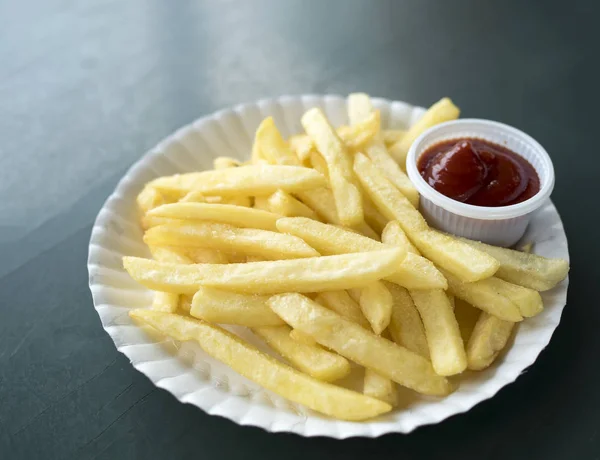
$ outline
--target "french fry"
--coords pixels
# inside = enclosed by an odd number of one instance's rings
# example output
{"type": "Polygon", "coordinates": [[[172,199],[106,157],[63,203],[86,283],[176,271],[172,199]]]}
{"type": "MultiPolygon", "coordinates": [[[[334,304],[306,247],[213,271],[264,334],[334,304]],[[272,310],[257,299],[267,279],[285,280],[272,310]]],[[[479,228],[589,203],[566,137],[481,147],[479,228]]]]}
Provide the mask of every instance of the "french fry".
{"type": "Polygon", "coordinates": [[[421,317],[425,330],[433,368],[437,374],[445,376],[457,375],[467,368],[467,359],[458,324],[451,304],[445,292],[441,289],[433,290],[410,291],[410,295],[421,317]]]}
{"type": "MultiPolygon", "coordinates": [[[[154,310],[175,313],[179,306],[179,295],[174,293],[157,291],[154,295],[152,307],[154,310]]],[[[191,264],[192,260],[168,248],[151,246],[150,250],[154,259],[161,262],[184,264],[191,264]]]]}
{"type": "Polygon", "coordinates": [[[286,192],[279,190],[268,198],[268,204],[271,212],[282,216],[291,217],[295,217],[300,216],[318,220],[317,214],[310,208],[286,192]]]}
{"type": "Polygon", "coordinates": [[[538,255],[517,251],[510,249],[497,247],[474,241],[465,239],[461,240],[477,249],[486,253],[498,260],[500,266],[495,276],[509,282],[538,291],[545,291],[551,289],[568,276],[569,264],[566,260],[554,258],[546,258],[538,255]]]}
{"type": "Polygon", "coordinates": [[[450,384],[444,377],[436,375],[430,363],[420,356],[370,332],[304,296],[299,294],[284,294],[270,297],[268,304],[286,323],[313,337],[320,344],[359,364],[369,368],[402,385],[424,394],[435,395],[447,395],[453,390],[450,384]]]}
{"type": "Polygon", "coordinates": [[[424,328],[419,314],[410,295],[406,289],[393,283],[385,282],[388,289],[392,296],[393,301],[391,318],[388,330],[396,343],[425,358],[430,360],[429,349],[424,328]]]}
{"type": "Polygon", "coordinates": [[[188,192],[184,197],[179,200],[179,202],[184,202],[184,203],[188,202],[197,203],[205,203],[207,202],[206,198],[203,193],[200,192],[195,190],[191,190],[193,191],[188,192]]]}
{"type": "Polygon", "coordinates": [[[123,265],[132,278],[151,289],[184,294],[193,294],[202,286],[220,287],[236,292],[267,294],[287,292],[316,292],[345,289],[375,281],[391,274],[400,262],[403,254],[399,249],[392,248],[381,251],[321,257],[236,264],[196,264],[192,265],[166,264],[143,258],[123,257],[123,265]]]}
{"type": "Polygon", "coordinates": [[[181,248],[186,255],[191,259],[193,263],[221,264],[226,264],[230,262],[229,261],[226,255],[219,251],[214,249],[206,248],[197,248],[187,247],[185,248],[181,248]]]}
{"type": "Polygon", "coordinates": [[[457,297],[469,303],[475,307],[507,321],[518,322],[524,320],[519,307],[512,300],[507,297],[505,289],[505,281],[499,279],[494,277],[472,283],[464,282],[455,276],[447,272],[444,272],[449,285],[449,291],[457,297]]]}
{"type": "Polygon", "coordinates": [[[346,291],[342,290],[336,291],[329,291],[318,294],[315,301],[342,316],[366,329],[370,330],[370,324],[363,314],[359,305],[346,291]]]}
{"type": "Polygon", "coordinates": [[[378,135],[380,128],[380,112],[373,110],[359,121],[355,123],[353,121],[351,126],[342,126],[338,128],[337,133],[341,140],[349,149],[356,150],[363,148],[364,146],[378,135]]]}
{"type": "Polygon", "coordinates": [[[395,220],[393,220],[388,222],[388,223],[383,230],[381,237],[382,243],[389,245],[402,247],[406,247],[408,252],[416,255],[420,255],[420,253],[416,247],[412,243],[408,238],[402,228],[399,222],[395,220]]]}
{"type": "Polygon", "coordinates": [[[390,148],[390,153],[399,165],[405,169],[407,155],[410,147],[415,140],[426,130],[440,123],[456,119],[459,117],[460,111],[452,102],[449,98],[444,98],[431,106],[427,111],[406,133],[399,141],[390,148]]]}
{"type": "MultiPolygon", "coordinates": [[[[294,235],[301,238],[322,254],[328,255],[379,250],[390,247],[350,231],[304,218],[281,218],[275,223],[280,232],[294,235]]],[[[411,253],[407,253],[404,260],[397,268],[395,273],[385,279],[411,289],[433,289],[438,288],[445,289],[447,285],[445,278],[435,267],[431,262],[424,258],[411,253]]]]}
{"type": "MultiPolygon", "coordinates": [[[[406,174],[389,154],[381,136],[377,130],[368,142],[364,143],[362,150],[366,154],[376,167],[380,169],[385,175],[418,210],[419,203],[419,195],[416,189],[406,174]]],[[[363,93],[354,93],[349,96],[348,101],[348,113],[352,125],[359,126],[367,121],[376,112],[373,108],[369,96],[363,93]]]]}
{"type": "Polygon", "coordinates": [[[320,254],[299,238],[289,235],[263,230],[233,227],[232,225],[203,222],[192,223],[170,224],[154,227],[147,231],[143,239],[147,244],[162,246],[167,245],[193,247],[202,247],[229,252],[239,252],[249,255],[253,255],[270,259],[279,259],[309,257],[314,257],[320,254]]]}
{"type": "Polygon", "coordinates": [[[364,383],[363,386],[363,393],[367,396],[383,401],[393,406],[397,405],[398,401],[397,392],[395,384],[391,379],[385,377],[373,370],[365,367],[364,383]]]}
{"type": "Polygon", "coordinates": [[[412,234],[414,234],[428,229],[428,225],[423,217],[403,194],[386,178],[385,174],[376,167],[373,164],[364,154],[357,153],[354,158],[354,171],[365,191],[384,216],[390,220],[398,220],[402,225],[403,229],[412,240],[412,234]]]}
{"type": "Polygon", "coordinates": [[[386,217],[381,214],[377,208],[367,196],[363,194],[363,202],[364,218],[366,223],[379,234],[381,233],[389,221],[386,217]]]}
{"type": "Polygon", "coordinates": [[[317,346],[319,346],[315,340],[311,337],[297,330],[293,329],[292,329],[289,334],[291,339],[303,344],[317,346]]]}
{"type": "Polygon", "coordinates": [[[163,246],[149,245],[150,251],[154,259],[161,262],[181,264],[190,264],[195,263],[193,259],[179,252],[175,249],[163,246]]]}
{"type": "Polygon", "coordinates": [[[394,144],[400,141],[406,134],[406,130],[396,129],[382,130],[382,136],[385,144],[388,149],[394,144]]]}
{"type": "Polygon", "coordinates": [[[472,370],[481,370],[487,368],[497,357],[506,345],[512,333],[515,323],[502,320],[485,312],[481,312],[467,345],[467,350],[468,368],[472,370]]]}
{"type": "Polygon", "coordinates": [[[253,332],[261,338],[278,353],[286,359],[295,367],[301,371],[321,381],[330,382],[341,379],[349,374],[351,369],[350,364],[344,357],[326,350],[317,345],[309,345],[297,342],[290,337],[290,333],[291,329],[286,325],[282,326],[273,326],[253,328],[253,332]]]}
{"type": "Polygon", "coordinates": [[[178,305],[179,310],[183,312],[188,315],[189,315],[191,308],[193,296],[189,295],[180,295],[179,298],[179,307],[178,305]]]}
{"type": "Polygon", "coordinates": [[[135,310],[130,312],[130,316],[151,326],[161,332],[181,341],[188,340],[195,340],[207,354],[231,367],[236,372],[269,390],[294,402],[299,403],[324,414],[345,420],[362,420],[374,417],[391,410],[391,406],[383,402],[340,387],[320,381],[299,372],[260,351],[236,336],[219,327],[194,319],[166,313],[146,310],[135,310]]]}
{"type": "MultiPolygon", "coordinates": [[[[297,192],[296,195],[300,200],[314,211],[322,220],[334,225],[342,225],[339,219],[334,199],[331,190],[324,188],[315,188],[317,189],[306,190],[301,192],[297,192]]],[[[355,230],[361,234],[377,241],[379,240],[379,235],[368,225],[363,221],[350,229],[355,230]]]]}
{"type": "Polygon", "coordinates": [[[250,327],[273,326],[279,326],[285,323],[266,305],[269,295],[252,295],[236,293],[208,287],[200,287],[193,297],[190,311],[190,315],[213,323],[232,324],[250,327]]]}
{"type": "Polygon", "coordinates": [[[262,196],[258,196],[254,197],[253,209],[260,210],[267,212],[271,212],[270,211],[269,199],[270,195],[266,195],[262,196]]]}
{"type": "Polygon", "coordinates": [[[232,225],[239,227],[276,231],[275,221],[281,216],[270,212],[240,206],[221,204],[197,203],[180,203],[182,202],[159,206],[148,212],[149,216],[163,217],[183,220],[204,221],[209,221],[232,225]]]}
{"type": "Polygon", "coordinates": [[[301,119],[302,125],[327,163],[327,169],[329,173],[329,180],[333,193],[339,218],[343,225],[352,226],[359,224],[363,219],[362,199],[359,191],[353,182],[352,165],[345,147],[321,110],[316,107],[306,112],[301,119]]]}
{"type": "Polygon", "coordinates": [[[311,167],[316,170],[325,177],[329,177],[329,173],[327,164],[324,158],[314,149],[310,154],[309,158],[309,162],[311,167]]]}
{"type": "Polygon", "coordinates": [[[155,179],[149,184],[164,193],[182,196],[193,190],[197,191],[206,195],[217,195],[227,197],[233,197],[241,195],[250,196],[268,195],[279,189],[289,192],[327,186],[326,179],[320,174],[312,169],[295,166],[271,165],[259,164],[226,169],[182,174],[155,179]]]}
{"type": "Polygon", "coordinates": [[[241,162],[238,160],[233,158],[221,156],[222,157],[218,157],[213,160],[213,165],[214,169],[223,169],[241,166],[241,162]]]}
{"type": "Polygon", "coordinates": [[[463,281],[468,282],[473,282],[491,277],[497,270],[499,266],[497,260],[487,254],[472,247],[464,243],[458,239],[432,230],[428,230],[415,235],[412,240],[422,254],[437,265],[442,268],[453,274],[463,281]]]}
{"type": "Polygon", "coordinates": [[[386,329],[390,322],[392,306],[392,297],[386,286],[382,282],[376,281],[369,284],[363,287],[349,290],[350,294],[356,292],[357,300],[363,314],[369,322],[373,331],[379,335],[386,329]]]}
{"type": "Polygon", "coordinates": [[[292,136],[289,139],[289,143],[290,147],[295,153],[301,163],[305,165],[309,164],[309,159],[310,155],[315,149],[314,145],[312,141],[309,136],[302,134],[298,135],[292,136]]]}
{"type": "Polygon", "coordinates": [[[138,208],[141,214],[144,215],[152,209],[165,203],[165,198],[156,188],[149,185],[146,185],[141,192],[137,195],[136,201],[138,208]]]}
{"type": "Polygon", "coordinates": [[[492,276],[498,268],[499,264],[495,259],[483,252],[476,250],[454,238],[428,229],[427,224],[422,216],[411,204],[364,155],[357,153],[355,157],[354,169],[365,190],[382,213],[390,220],[397,220],[408,237],[423,255],[438,265],[450,271],[466,281],[474,281],[492,276]]]}
{"type": "Polygon", "coordinates": [[[260,156],[266,159],[270,164],[277,165],[286,165],[299,166],[300,162],[296,155],[290,148],[279,132],[272,117],[267,117],[262,121],[257,130],[255,136],[255,148],[260,151],[260,156]]]}

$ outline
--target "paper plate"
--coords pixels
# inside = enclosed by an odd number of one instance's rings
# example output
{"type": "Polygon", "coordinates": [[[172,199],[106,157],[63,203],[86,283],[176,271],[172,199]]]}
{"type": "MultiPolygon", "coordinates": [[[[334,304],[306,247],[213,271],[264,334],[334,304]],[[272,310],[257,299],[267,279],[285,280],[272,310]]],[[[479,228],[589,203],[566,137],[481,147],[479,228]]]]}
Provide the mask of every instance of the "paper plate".
{"type": "MultiPolygon", "coordinates": [[[[200,119],[174,133],[145,155],[127,172],[98,215],[91,236],[88,261],[89,281],[95,307],[105,329],[112,338],[118,350],[126,355],[137,369],[181,401],[195,405],[210,414],[222,416],[242,425],[256,426],[272,432],[292,432],[304,436],[326,436],[336,438],[359,436],[373,437],[392,432],[407,433],[422,425],[437,423],[452,415],[467,411],[478,403],[493,396],[504,386],[514,381],[536,358],[549,341],[558,324],[566,301],[568,280],[543,295],[545,310],[539,315],[522,322],[510,348],[493,366],[483,372],[463,374],[459,389],[448,397],[441,399],[417,395],[407,390],[401,391],[402,403],[398,409],[382,417],[363,423],[338,421],[318,414],[261,388],[205,354],[194,342],[178,343],[135,325],[128,315],[129,309],[150,306],[153,293],[131,279],[122,267],[122,256],[151,256],[142,241],[142,232],[138,224],[135,199],[145,183],[156,177],[211,168],[213,158],[224,155],[244,159],[249,156],[255,129],[264,117],[272,115],[284,136],[302,132],[300,117],[308,108],[320,106],[335,125],[347,123],[345,98],[335,96],[289,96],[237,106],[200,119]]],[[[535,242],[534,251],[541,255],[569,259],[567,240],[559,215],[552,203],[548,202],[533,219],[524,239],[535,242]]],[[[421,116],[424,110],[405,103],[374,98],[374,105],[381,110],[382,126],[388,128],[406,128],[421,116]]],[[[263,349],[261,342],[248,331],[240,328],[233,330],[263,349]]],[[[361,380],[358,369],[345,383],[352,386],[361,380]]]]}

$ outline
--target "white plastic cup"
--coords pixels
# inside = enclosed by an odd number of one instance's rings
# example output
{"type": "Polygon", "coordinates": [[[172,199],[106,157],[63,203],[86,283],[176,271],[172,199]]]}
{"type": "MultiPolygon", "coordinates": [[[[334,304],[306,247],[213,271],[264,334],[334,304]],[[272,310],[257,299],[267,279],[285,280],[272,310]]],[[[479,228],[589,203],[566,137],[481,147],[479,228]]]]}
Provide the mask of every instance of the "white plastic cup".
{"type": "Polygon", "coordinates": [[[524,234],[532,214],[548,200],[554,187],[555,176],[551,159],[544,148],[530,136],[515,128],[501,123],[482,119],[463,119],[439,124],[426,131],[414,141],[407,155],[407,174],[420,194],[420,210],[430,225],[445,232],[494,245],[506,247],[513,246],[524,234]],[[540,189],[537,194],[525,201],[510,206],[494,207],[485,207],[466,204],[449,198],[432,188],[423,178],[417,169],[417,162],[421,154],[433,145],[443,141],[462,138],[478,138],[504,146],[526,159],[535,168],[540,180],[540,189]]]}

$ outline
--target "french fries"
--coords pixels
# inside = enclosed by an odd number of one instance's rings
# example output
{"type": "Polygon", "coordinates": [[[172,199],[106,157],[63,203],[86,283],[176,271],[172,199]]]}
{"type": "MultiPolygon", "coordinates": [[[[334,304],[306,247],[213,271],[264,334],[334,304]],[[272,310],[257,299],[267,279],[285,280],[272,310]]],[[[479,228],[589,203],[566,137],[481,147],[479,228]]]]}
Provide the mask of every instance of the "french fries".
{"type": "Polygon", "coordinates": [[[509,282],[538,291],[545,291],[551,289],[567,277],[569,266],[567,260],[547,258],[537,255],[505,248],[497,247],[466,239],[461,240],[477,249],[487,253],[498,261],[500,266],[495,276],[509,282]]]}
{"type": "Polygon", "coordinates": [[[448,272],[444,272],[449,285],[449,290],[453,295],[490,314],[507,321],[518,322],[524,319],[517,305],[507,297],[500,292],[503,288],[503,281],[497,278],[490,278],[476,282],[470,283],[464,282],[448,272]]]}
{"type": "Polygon", "coordinates": [[[293,217],[297,217],[299,216],[309,218],[314,220],[318,220],[317,214],[310,208],[289,194],[281,190],[279,190],[268,198],[268,204],[271,212],[280,216],[293,217]]]}
{"type": "Polygon", "coordinates": [[[315,378],[326,382],[330,382],[341,379],[349,374],[351,369],[350,364],[346,359],[339,355],[325,350],[317,345],[310,345],[297,342],[290,337],[291,328],[285,326],[270,326],[260,327],[252,329],[254,333],[260,337],[276,351],[289,361],[296,368],[315,378]]]}
{"type": "Polygon", "coordinates": [[[409,291],[423,322],[433,367],[437,374],[445,376],[457,375],[467,368],[467,359],[458,324],[451,304],[446,294],[442,289],[433,290],[409,291]]]}
{"type": "Polygon", "coordinates": [[[276,259],[310,257],[318,257],[319,253],[309,246],[300,238],[264,230],[233,227],[229,225],[204,222],[167,224],[151,228],[144,236],[144,241],[151,245],[162,245],[204,247],[229,252],[237,252],[262,257],[266,259],[276,259]]]}
{"type": "Polygon", "coordinates": [[[348,152],[322,112],[315,108],[308,111],[304,114],[301,121],[304,128],[325,160],[329,174],[329,179],[333,193],[339,218],[343,225],[351,226],[359,224],[363,219],[362,199],[359,191],[353,183],[352,167],[348,152]]]}
{"type": "Polygon", "coordinates": [[[123,262],[125,268],[132,278],[151,289],[184,294],[193,294],[202,286],[220,287],[237,292],[268,294],[287,292],[315,292],[345,289],[378,280],[393,272],[402,259],[403,253],[400,249],[391,248],[386,250],[343,255],[235,264],[201,264],[187,265],[162,263],[147,259],[134,257],[124,257],[123,262]]]}
{"type": "Polygon", "coordinates": [[[388,282],[386,284],[392,296],[393,301],[391,319],[388,329],[394,341],[399,345],[427,359],[430,359],[429,348],[422,321],[411,297],[407,290],[400,286],[388,282]]]}
{"type": "Polygon", "coordinates": [[[467,349],[468,368],[472,370],[481,370],[487,368],[497,357],[506,345],[510,337],[515,324],[515,322],[505,321],[494,316],[486,312],[481,312],[468,342],[467,349]]]}
{"type": "Polygon", "coordinates": [[[290,400],[304,405],[318,412],[344,420],[363,420],[391,411],[391,406],[386,403],[337,386],[322,382],[295,370],[260,351],[222,328],[194,319],[167,313],[144,310],[135,310],[130,312],[130,316],[151,326],[161,332],[181,341],[190,340],[196,341],[206,353],[228,365],[238,373],[266,388],[290,400]]]}
{"type": "Polygon", "coordinates": [[[241,294],[209,287],[200,287],[193,297],[190,312],[191,316],[211,322],[222,324],[232,324],[250,327],[279,326],[285,323],[269,309],[266,303],[268,296],[241,294]]]}
{"type": "Polygon", "coordinates": [[[440,123],[456,119],[459,117],[460,111],[452,102],[449,98],[443,98],[429,108],[427,112],[405,133],[400,141],[390,147],[390,153],[399,165],[405,169],[406,165],[406,158],[411,145],[424,131],[433,126],[440,123]]]}
{"type": "Polygon", "coordinates": [[[516,323],[543,312],[543,303],[539,291],[551,289],[568,275],[568,263],[459,238],[431,229],[419,211],[419,194],[405,173],[405,158],[411,144],[426,128],[458,116],[459,110],[447,97],[432,106],[408,131],[381,128],[381,116],[366,93],[353,93],[348,98],[349,125],[334,127],[319,108],[309,109],[300,120],[305,132],[284,139],[271,116],[263,120],[257,128],[249,162],[221,156],[213,160],[213,170],[157,178],[144,185],[136,198],[141,227],[153,258],[123,257],[123,266],[132,278],[156,293],[149,309],[130,311],[131,317],[177,340],[195,340],[210,355],[269,390],[326,415],[346,420],[364,420],[387,412],[398,403],[396,383],[426,395],[446,396],[456,388],[446,377],[491,366],[509,342],[516,323]],[[223,324],[236,333],[247,328],[270,349],[267,355],[216,324],[223,324]],[[363,395],[328,382],[354,387],[350,361],[364,367],[363,395]]]}
{"type": "Polygon", "coordinates": [[[256,132],[255,139],[255,148],[260,152],[260,156],[265,159],[271,164],[300,166],[300,162],[298,158],[289,147],[278,130],[272,117],[266,117],[259,126],[256,132]]]}
{"type": "Polygon", "coordinates": [[[453,389],[449,382],[444,378],[435,374],[431,365],[427,360],[412,352],[372,333],[316,303],[308,298],[299,294],[283,294],[271,297],[268,301],[269,306],[289,325],[313,337],[317,342],[351,360],[371,369],[400,384],[421,393],[439,396],[449,394],[453,389]]]}
{"type": "MultiPolygon", "coordinates": [[[[377,133],[363,146],[363,150],[376,167],[378,167],[386,176],[417,209],[419,205],[419,195],[416,189],[406,174],[388,152],[381,136],[377,133]]],[[[363,93],[356,93],[350,95],[348,99],[348,113],[352,125],[358,126],[366,121],[376,113],[372,106],[369,96],[363,93]]]]}
{"type": "MultiPolygon", "coordinates": [[[[379,250],[390,247],[378,242],[344,229],[303,218],[282,218],[277,221],[276,225],[279,231],[300,237],[310,245],[322,254],[328,255],[379,250]]],[[[386,277],[386,279],[411,289],[431,289],[440,288],[445,289],[447,285],[445,278],[430,261],[412,253],[408,253],[393,275],[386,277]]]]}
{"type": "Polygon", "coordinates": [[[216,222],[240,227],[276,231],[275,221],[281,216],[270,212],[239,206],[224,204],[194,203],[185,203],[179,202],[160,206],[155,208],[148,212],[148,216],[153,216],[184,220],[196,220],[216,222]]]}
{"type": "Polygon", "coordinates": [[[228,197],[241,195],[250,196],[269,195],[279,189],[289,192],[326,186],[326,180],[322,175],[312,169],[295,166],[270,165],[258,164],[225,169],[183,174],[155,179],[149,185],[168,195],[183,196],[193,190],[206,195],[216,195],[228,197]]]}

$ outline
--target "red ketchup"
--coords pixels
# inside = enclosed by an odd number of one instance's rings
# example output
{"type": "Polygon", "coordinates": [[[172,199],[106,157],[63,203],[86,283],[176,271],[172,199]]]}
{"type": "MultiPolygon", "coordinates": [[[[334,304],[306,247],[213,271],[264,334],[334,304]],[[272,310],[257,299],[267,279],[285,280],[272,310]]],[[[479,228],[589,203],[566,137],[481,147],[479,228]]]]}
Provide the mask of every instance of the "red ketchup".
{"type": "Polygon", "coordinates": [[[417,167],[420,173],[427,183],[436,190],[444,195],[457,201],[477,206],[494,207],[513,205],[525,201],[540,191],[540,182],[537,172],[527,160],[505,147],[482,139],[472,138],[464,138],[445,141],[432,146],[419,156],[417,167]]]}

